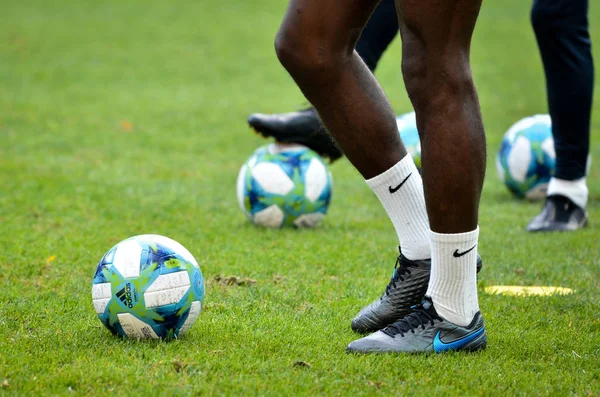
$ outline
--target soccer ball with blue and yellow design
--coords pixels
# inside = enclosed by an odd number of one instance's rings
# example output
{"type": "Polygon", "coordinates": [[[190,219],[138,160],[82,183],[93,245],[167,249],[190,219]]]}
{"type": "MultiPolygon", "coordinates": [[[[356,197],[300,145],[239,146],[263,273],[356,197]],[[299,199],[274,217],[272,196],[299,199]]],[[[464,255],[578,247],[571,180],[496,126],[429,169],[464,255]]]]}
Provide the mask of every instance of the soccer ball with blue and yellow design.
{"type": "Polygon", "coordinates": [[[163,339],[168,340],[179,337],[188,331],[197,320],[201,310],[204,293],[204,280],[199,266],[192,254],[178,242],[163,236],[155,235],[138,235],[122,241],[109,250],[100,260],[93,280],[92,289],[93,306],[101,322],[114,334],[119,336],[140,339],[163,339]]]}
{"type": "Polygon", "coordinates": [[[548,184],[553,174],[554,176],[556,158],[552,133],[552,123],[549,115],[534,115],[520,120],[511,126],[505,134],[496,157],[496,165],[499,176],[511,193],[520,198],[526,198],[530,200],[540,200],[545,198],[548,184]]]}
{"type": "Polygon", "coordinates": [[[421,143],[417,127],[415,111],[397,116],[396,121],[398,130],[403,143],[407,151],[412,157],[416,166],[420,171],[421,167],[421,143]]]}
{"type": "Polygon", "coordinates": [[[255,151],[240,169],[237,184],[237,197],[241,209],[253,224],[264,227],[279,228],[287,226],[305,228],[317,226],[326,213],[330,203],[332,192],[332,177],[325,162],[317,153],[302,145],[275,143],[260,147],[255,151]]]}

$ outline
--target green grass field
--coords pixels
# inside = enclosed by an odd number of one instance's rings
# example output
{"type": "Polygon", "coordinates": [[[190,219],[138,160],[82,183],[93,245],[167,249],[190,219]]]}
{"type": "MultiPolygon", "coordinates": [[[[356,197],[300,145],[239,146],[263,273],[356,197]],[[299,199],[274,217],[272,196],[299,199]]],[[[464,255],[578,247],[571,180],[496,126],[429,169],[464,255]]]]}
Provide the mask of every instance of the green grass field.
{"type": "MultiPolygon", "coordinates": [[[[356,312],[384,291],[397,253],[395,232],[375,197],[346,159],[331,165],[336,187],[328,216],[317,230],[262,230],[251,227],[237,206],[234,183],[240,166],[257,146],[266,143],[249,131],[244,118],[253,111],[276,112],[300,107],[304,98],[275,58],[272,41],[287,2],[277,0],[223,1],[108,1],[72,0],[15,2],[0,0],[0,32],[0,394],[13,395],[393,395],[600,395],[600,144],[600,112],[595,107],[589,204],[590,228],[573,234],[529,235],[523,228],[541,205],[513,199],[495,175],[494,156],[505,129],[526,115],[546,112],[543,72],[528,18],[529,0],[485,0],[474,39],[472,61],[488,136],[488,173],[481,206],[479,251],[486,262],[480,277],[480,305],[488,327],[488,349],[478,354],[450,354],[439,356],[357,356],[345,354],[345,345],[358,337],[348,327],[356,312]],[[199,261],[207,281],[206,304],[198,322],[186,336],[172,343],[124,341],[113,337],[98,320],[91,303],[91,281],[98,259],[117,241],[141,233],[164,234],[184,244],[199,261]],[[557,285],[576,289],[574,295],[530,298],[486,295],[485,285],[557,285]],[[253,286],[223,286],[213,281],[217,275],[256,279],[253,286]]],[[[400,45],[398,40],[382,61],[377,74],[398,114],[411,110],[399,72],[400,45]]],[[[591,12],[595,56],[600,61],[600,7],[594,3],[591,12]]]]}

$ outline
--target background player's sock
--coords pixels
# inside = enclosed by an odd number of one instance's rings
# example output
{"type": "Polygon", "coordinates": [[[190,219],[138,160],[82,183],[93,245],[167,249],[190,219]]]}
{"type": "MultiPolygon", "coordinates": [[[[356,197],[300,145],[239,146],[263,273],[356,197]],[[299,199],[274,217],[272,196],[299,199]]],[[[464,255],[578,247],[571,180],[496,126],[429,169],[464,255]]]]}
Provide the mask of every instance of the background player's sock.
{"type": "Polygon", "coordinates": [[[479,227],[475,230],[470,232],[457,234],[439,234],[431,231],[431,245],[432,263],[431,276],[426,296],[430,297],[438,314],[446,320],[457,325],[464,326],[470,324],[475,314],[479,311],[477,291],[476,264],[479,227]]]}
{"type": "Polygon", "coordinates": [[[381,174],[366,181],[377,196],[385,209],[395,228],[400,242],[401,250],[404,256],[412,260],[431,258],[429,224],[425,203],[421,176],[411,156],[407,154],[400,162],[381,174]]]}
{"type": "Polygon", "coordinates": [[[578,206],[584,209],[586,208],[588,197],[588,190],[585,177],[573,181],[559,179],[555,177],[551,178],[548,186],[547,195],[560,195],[565,196],[575,203],[578,206]]]}

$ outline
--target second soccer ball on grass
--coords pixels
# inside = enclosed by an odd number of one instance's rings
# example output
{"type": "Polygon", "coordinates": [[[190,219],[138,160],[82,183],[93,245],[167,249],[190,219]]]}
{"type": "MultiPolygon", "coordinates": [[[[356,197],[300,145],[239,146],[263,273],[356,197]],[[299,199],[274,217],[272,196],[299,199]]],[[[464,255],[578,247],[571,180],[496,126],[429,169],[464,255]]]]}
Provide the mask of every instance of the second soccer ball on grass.
{"type": "Polygon", "coordinates": [[[330,203],[332,192],[332,179],[331,174],[322,158],[315,152],[302,145],[292,144],[270,144],[258,148],[250,157],[241,168],[237,182],[237,196],[240,207],[251,222],[258,226],[277,228],[288,226],[301,228],[317,226],[326,213],[330,203]]]}

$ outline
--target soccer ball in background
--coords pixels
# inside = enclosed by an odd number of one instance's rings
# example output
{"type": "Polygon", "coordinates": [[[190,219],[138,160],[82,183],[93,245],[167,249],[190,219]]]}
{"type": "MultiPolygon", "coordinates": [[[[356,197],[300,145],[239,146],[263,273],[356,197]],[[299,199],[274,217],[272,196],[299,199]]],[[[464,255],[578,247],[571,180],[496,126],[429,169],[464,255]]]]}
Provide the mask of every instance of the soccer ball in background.
{"type": "Polygon", "coordinates": [[[532,200],[540,200],[545,197],[549,181],[555,170],[555,154],[550,115],[535,115],[521,120],[511,126],[504,136],[496,160],[497,170],[500,178],[511,192],[517,197],[532,200]]]}
{"type": "Polygon", "coordinates": [[[201,311],[204,294],[204,280],[197,262],[187,249],[172,239],[157,235],[140,235],[122,241],[109,250],[99,262],[93,281],[92,290],[93,305],[98,316],[104,325],[114,334],[124,337],[143,339],[168,339],[176,338],[187,332],[196,321],[201,311]]]}
{"type": "Polygon", "coordinates": [[[412,157],[418,169],[421,169],[421,144],[417,128],[415,112],[410,112],[397,117],[396,120],[400,136],[407,151],[412,157]]]}
{"type": "Polygon", "coordinates": [[[315,152],[304,146],[296,144],[270,144],[258,148],[241,168],[237,182],[237,196],[240,207],[253,224],[264,227],[277,228],[288,226],[303,228],[316,226],[326,214],[331,199],[332,189],[332,177],[323,159],[315,152]]]}

